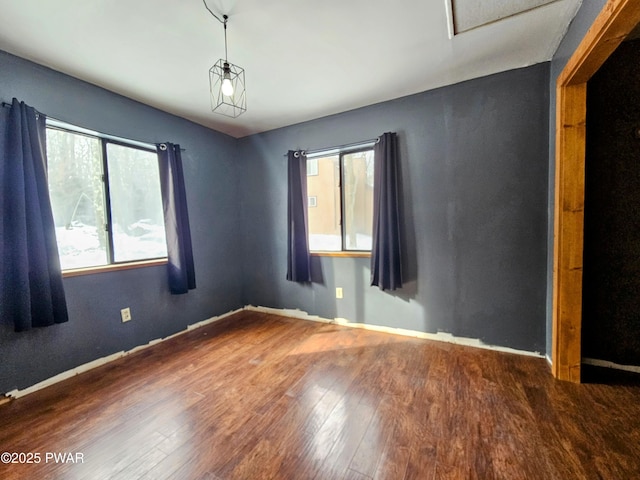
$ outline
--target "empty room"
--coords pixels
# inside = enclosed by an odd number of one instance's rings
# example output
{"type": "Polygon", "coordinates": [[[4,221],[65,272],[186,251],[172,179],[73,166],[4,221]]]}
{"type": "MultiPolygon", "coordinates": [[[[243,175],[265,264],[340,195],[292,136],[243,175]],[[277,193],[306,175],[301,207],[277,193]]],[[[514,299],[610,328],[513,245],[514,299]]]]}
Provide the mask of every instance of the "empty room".
{"type": "Polygon", "coordinates": [[[0,0],[0,379],[0,479],[177,479],[181,480],[280,479],[633,479],[640,473],[640,123],[640,3],[636,0],[433,0],[318,2],[307,0],[58,1],[0,0]]]}

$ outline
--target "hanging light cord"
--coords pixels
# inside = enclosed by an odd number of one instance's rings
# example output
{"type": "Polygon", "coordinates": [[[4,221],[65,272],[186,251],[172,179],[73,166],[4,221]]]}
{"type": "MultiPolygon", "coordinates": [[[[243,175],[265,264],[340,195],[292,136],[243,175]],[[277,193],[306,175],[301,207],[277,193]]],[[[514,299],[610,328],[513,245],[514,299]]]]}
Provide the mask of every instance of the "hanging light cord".
{"type": "Polygon", "coordinates": [[[225,62],[227,62],[228,55],[227,54],[227,24],[228,16],[226,15],[223,16],[224,20],[224,27],[225,47],[225,62]]]}
{"type": "Polygon", "coordinates": [[[219,19],[221,18],[213,12],[208,6],[205,0],[203,0],[203,3],[205,7],[214,18],[224,25],[225,50],[225,61],[226,63],[228,58],[227,47],[227,25],[228,17],[227,15],[223,15],[223,19],[219,19]]]}
{"type": "Polygon", "coordinates": [[[226,26],[226,14],[225,17],[224,15],[225,19],[224,21],[210,9],[207,4],[205,0],[203,0],[203,3],[205,7],[213,17],[219,21],[221,23],[225,24],[225,28],[226,26]]]}

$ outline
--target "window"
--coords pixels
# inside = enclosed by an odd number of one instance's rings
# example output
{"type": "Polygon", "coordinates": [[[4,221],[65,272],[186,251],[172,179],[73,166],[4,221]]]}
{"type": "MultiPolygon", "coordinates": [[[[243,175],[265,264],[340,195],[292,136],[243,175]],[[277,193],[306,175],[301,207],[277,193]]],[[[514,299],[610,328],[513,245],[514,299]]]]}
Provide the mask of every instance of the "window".
{"type": "Polygon", "coordinates": [[[309,246],[311,251],[370,251],[372,246],[373,188],[374,153],[371,148],[333,154],[319,154],[307,160],[309,172],[310,162],[316,163],[317,175],[307,176],[307,187],[309,198],[315,197],[315,208],[308,208],[309,234],[309,246]]]}
{"type": "Polygon", "coordinates": [[[61,265],[63,270],[166,257],[167,253],[157,155],[154,150],[118,142],[97,136],[49,126],[47,132],[48,181],[61,265]]]}
{"type": "Polygon", "coordinates": [[[317,176],[318,174],[318,163],[317,158],[312,158],[307,160],[307,176],[317,176]]]}
{"type": "Polygon", "coordinates": [[[317,196],[309,196],[308,199],[308,207],[311,208],[317,207],[317,196]]]}

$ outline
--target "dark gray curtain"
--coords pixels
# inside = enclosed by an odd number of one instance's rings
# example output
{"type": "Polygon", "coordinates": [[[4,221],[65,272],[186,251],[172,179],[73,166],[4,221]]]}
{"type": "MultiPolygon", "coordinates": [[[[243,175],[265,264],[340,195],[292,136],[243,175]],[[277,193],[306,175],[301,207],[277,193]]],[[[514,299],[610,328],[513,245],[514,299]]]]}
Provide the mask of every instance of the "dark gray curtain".
{"type": "Polygon", "coordinates": [[[394,290],[402,287],[401,249],[400,244],[399,186],[400,181],[397,148],[397,137],[395,133],[384,133],[374,147],[374,197],[373,240],[371,262],[371,285],[375,285],[384,290],[394,290]]]}
{"type": "Polygon", "coordinates": [[[169,143],[157,144],[161,188],[165,223],[168,255],[168,272],[170,292],[174,294],[183,294],[196,287],[195,271],[186,196],[180,146],[169,143]]]}
{"type": "Polygon", "coordinates": [[[304,152],[288,151],[288,261],[287,280],[297,282],[311,282],[310,256],[308,242],[307,179],[307,159],[304,152]]]}
{"type": "Polygon", "coordinates": [[[12,320],[16,331],[24,331],[36,327],[48,326],[68,321],[68,317],[53,219],[48,190],[46,160],[46,137],[45,116],[14,98],[9,110],[2,108],[0,151],[0,266],[2,282],[0,318],[12,320]]]}

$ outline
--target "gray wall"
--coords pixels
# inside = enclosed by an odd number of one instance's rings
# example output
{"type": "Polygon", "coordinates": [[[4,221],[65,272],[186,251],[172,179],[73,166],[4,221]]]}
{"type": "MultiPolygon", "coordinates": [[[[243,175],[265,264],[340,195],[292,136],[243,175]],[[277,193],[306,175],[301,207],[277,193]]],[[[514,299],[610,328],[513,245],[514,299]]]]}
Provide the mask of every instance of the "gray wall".
{"type": "Polygon", "coordinates": [[[553,311],[552,307],[553,295],[553,240],[554,218],[555,172],[555,133],[556,125],[555,121],[556,107],[556,85],[557,79],[595,19],[602,9],[607,0],[589,0],[583,2],[580,9],[571,24],[566,34],[558,48],[551,62],[550,81],[549,85],[550,95],[549,120],[549,156],[548,217],[547,248],[548,255],[547,262],[547,307],[546,350],[550,357],[552,354],[552,323],[553,311]]]}
{"type": "Polygon", "coordinates": [[[235,160],[237,141],[229,137],[8,54],[0,51],[0,101],[9,102],[16,97],[51,117],[101,132],[150,143],[168,141],[181,144],[185,150],[183,160],[192,232],[198,288],[186,295],[173,296],[168,293],[165,267],[153,267],[67,278],[64,282],[70,314],[69,323],[15,334],[10,319],[0,318],[0,392],[26,387],[59,373],[95,359],[183,330],[188,325],[241,306],[241,246],[237,239],[240,234],[238,172],[235,160]],[[130,306],[133,320],[125,324],[121,323],[119,309],[130,306]]]}
{"type": "Polygon", "coordinates": [[[534,351],[545,351],[545,322],[547,225],[549,64],[541,64],[467,82],[301,124],[240,139],[238,160],[243,170],[242,231],[244,262],[243,302],[278,308],[296,308],[325,317],[344,317],[351,321],[430,332],[445,331],[456,335],[481,339],[487,343],[534,351]],[[301,285],[286,281],[286,205],[287,175],[285,154],[288,149],[317,149],[374,138],[385,131],[396,131],[399,137],[403,194],[406,287],[397,293],[384,293],[369,285],[369,259],[314,257],[315,284],[301,285]],[[335,300],[335,286],[344,287],[344,300],[335,300]]]}

